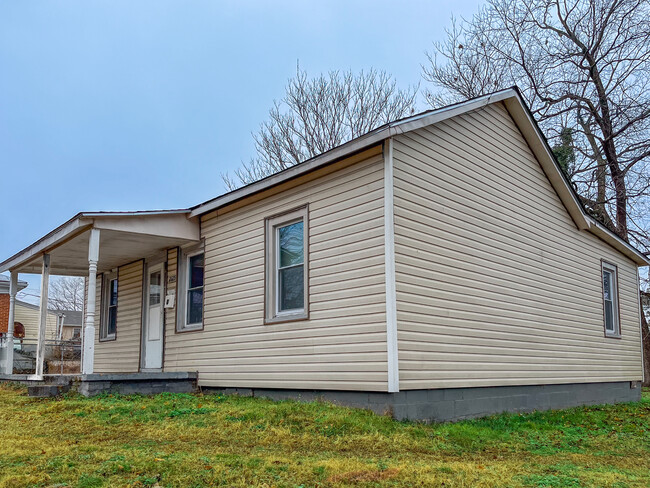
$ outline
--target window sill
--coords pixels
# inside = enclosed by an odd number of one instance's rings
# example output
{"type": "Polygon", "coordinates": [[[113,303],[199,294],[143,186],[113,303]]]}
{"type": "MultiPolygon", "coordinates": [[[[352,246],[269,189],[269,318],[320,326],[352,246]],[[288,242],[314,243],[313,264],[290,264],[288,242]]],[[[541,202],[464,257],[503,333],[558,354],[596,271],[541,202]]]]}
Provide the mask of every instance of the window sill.
{"type": "Polygon", "coordinates": [[[613,333],[605,332],[605,338],[617,339],[621,339],[622,337],[620,333],[613,333]]]}
{"type": "Polygon", "coordinates": [[[199,325],[194,325],[185,327],[180,329],[176,328],[175,332],[180,334],[184,333],[195,332],[204,330],[203,324],[197,324],[199,325]]]}
{"type": "Polygon", "coordinates": [[[265,325],[269,325],[290,322],[303,321],[309,319],[309,313],[300,313],[298,314],[294,314],[280,315],[273,317],[267,317],[265,320],[265,325]]]}
{"type": "Polygon", "coordinates": [[[115,341],[116,339],[116,335],[112,335],[114,336],[110,336],[102,338],[101,337],[99,338],[99,342],[108,342],[115,341]]]}

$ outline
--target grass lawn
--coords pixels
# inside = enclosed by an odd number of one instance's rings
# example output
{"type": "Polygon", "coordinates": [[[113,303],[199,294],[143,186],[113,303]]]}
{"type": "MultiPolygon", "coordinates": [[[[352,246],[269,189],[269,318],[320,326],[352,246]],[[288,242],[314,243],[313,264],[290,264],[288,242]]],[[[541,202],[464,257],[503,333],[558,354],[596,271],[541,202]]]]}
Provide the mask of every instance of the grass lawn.
{"type": "Polygon", "coordinates": [[[105,396],[88,399],[73,394],[59,399],[30,399],[24,389],[0,384],[0,487],[104,487],[137,486],[182,487],[233,486],[302,487],[376,486],[501,487],[650,487],[650,391],[636,404],[584,408],[523,415],[500,415],[480,420],[438,425],[399,422],[367,412],[320,403],[274,402],[260,399],[204,395],[163,394],[152,397],[105,396]]]}

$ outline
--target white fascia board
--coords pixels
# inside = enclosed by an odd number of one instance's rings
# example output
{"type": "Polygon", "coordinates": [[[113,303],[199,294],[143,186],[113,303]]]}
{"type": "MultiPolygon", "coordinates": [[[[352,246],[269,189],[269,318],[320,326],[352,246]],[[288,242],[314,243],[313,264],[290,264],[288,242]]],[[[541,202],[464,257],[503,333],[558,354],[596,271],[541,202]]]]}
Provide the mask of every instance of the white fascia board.
{"type": "Polygon", "coordinates": [[[318,168],[379,143],[387,136],[387,127],[376,132],[372,132],[353,140],[312,159],[296,165],[281,172],[223,195],[199,205],[192,210],[189,216],[190,218],[202,215],[246,197],[257,193],[312,171],[318,168]]]}
{"type": "Polygon", "coordinates": [[[27,262],[71,236],[77,233],[82,232],[92,225],[92,221],[83,218],[83,214],[79,214],[70,220],[54,230],[33,244],[1,263],[0,264],[0,272],[11,270],[22,264],[27,262]]]}
{"type": "Polygon", "coordinates": [[[74,235],[82,232],[93,226],[96,220],[116,218],[151,217],[163,217],[169,215],[185,214],[185,218],[178,217],[174,230],[182,239],[196,240],[198,231],[193,230],[195,226],[198,230],[198,224],[194,224],[188,220],[189,209],[181,209],[177,210],[165,210],[122,212],[83,212],[76,215],[71,219],[46,235],[42,238],[0,264],[0,272],[13,269],[31,260],[35,257],[52,248],[74,235]]]}
{"type": "Polygon", "coordinates": [[[639,266],[650,266],[650,259],[621,238],[605,226],[590,216],[586,216],[591,225],[589,231],[631,259],[639,266]]]}
{"type": "Polygon", "coordinates": [[[335,161],[346,157],[377,144],[392,136],[409,132],[458,115],[478,109],[486,105],[517,96],[516,90],[507,89],[500,92],[421,114],[383,126],[303,163],[298,164],[281,172],[233,191],[194,207],[190,213],[190,217],[195,217],[209,212],[246,197],[267,189],[304,174],[335,161]]]}
{"type": "Polygon", "coordinates": [[[162,215],[183,214],[189,214],[191,209],[175,209],[173,210],[157,210],[135,211],[119,211],[115,212],[111,211],[83,212],[80,215],[84,217],[92,218],[99,217],[117,217],[140,216],[162,215]]]}
{"type": "Polygon", "coordinates": [[[98,215],[93,218],[93,227],[97,229],[108,230],[133,234],[137,234],[173,238],[188,241],[196,241],[200,240],[200,231],[197,219],[188,219],[186,215],[178,213],[167,214],[161,213],[137,213],[129,215],[125,218],[124,214],[104,214],[98,215]]]}
{"type": "Polygon", "coordinates": [[[585,214],[574,190],[570,187],[570,183],[566,180],[557,164],[554,156],[550,150],[544,136],[540,131],[538,126],[531,116],[519,94],[513,90],[515,96],[505,101],[506,108],[512,117],[542,168],[577,227],[581,230],[586,230],[590,229],[590,223],[585,214]]]}
{"type": "Polygon", "coordinates": [[[393,124],[387,128],[390,132],[391,136],[405,133],[425,127],[448,119],[459,115],[477,110],[490,104],[495,103],[518,96],[517,92],[513,89],[507,89],[499,92],[463,102],[445,107],[426,113],[415,116],[393,124]]]}

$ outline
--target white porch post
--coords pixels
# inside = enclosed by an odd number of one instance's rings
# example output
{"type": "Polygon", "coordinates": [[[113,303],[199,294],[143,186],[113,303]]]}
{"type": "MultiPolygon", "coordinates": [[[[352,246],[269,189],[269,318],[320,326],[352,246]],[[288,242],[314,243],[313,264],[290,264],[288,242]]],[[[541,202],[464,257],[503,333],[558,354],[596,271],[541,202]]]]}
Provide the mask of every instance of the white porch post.
{"type": "Polygon", "coordinates": [[[9,299],[8,325],[7,334],[7,340],[6,363],[5,374],[13,374],[13,363],[14,341],[13,337],[14,331],[15,301],[17,290],[18,273],[15,271],[11,271],[10,276],[9,299]]]}
{"type": "Polygon", "coordinates": [[[96,283],[97,267],[99,256],[99,251],[100,233],[99,229],[92,228],[90,232],[88,256],[89,268],[86,304],[86,313],[83,340],[82,374],[89,374],[93,373],[94,365],[95,313],[96,299],[96,283]]]}
{"type": "Polygon", "coordinates": [[[47,321],[49,284],[50,262],[50,254],[43,254],[41,287],[39,317],[39,326],[36,361],[36,369],[35,373],[37,377],[42,377],[43,373],[44,357],[45,350],[44,345],[47,321]]]}

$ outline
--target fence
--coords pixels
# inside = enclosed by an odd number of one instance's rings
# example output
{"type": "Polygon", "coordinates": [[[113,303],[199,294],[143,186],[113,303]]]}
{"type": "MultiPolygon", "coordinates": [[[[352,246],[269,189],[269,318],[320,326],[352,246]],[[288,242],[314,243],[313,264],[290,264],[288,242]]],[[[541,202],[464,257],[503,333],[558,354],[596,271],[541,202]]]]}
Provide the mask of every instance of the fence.
{"type": "MultiPolygon", "coordinates": [[[[43,349],[44,355],[44,362],[43,366],[44,374],[76,374],[80,373],[81,363],[81,344],[80,340],[45,340],[43,349]]],[[[14,339],[13,370],[13,374],[34,374],[36,368],[37,340],[31,339],[14,339]]],[[[0,365],[6,360],[6,347],[10,347],[7,340],[4,336],[0,338],[0,365]]]]}

